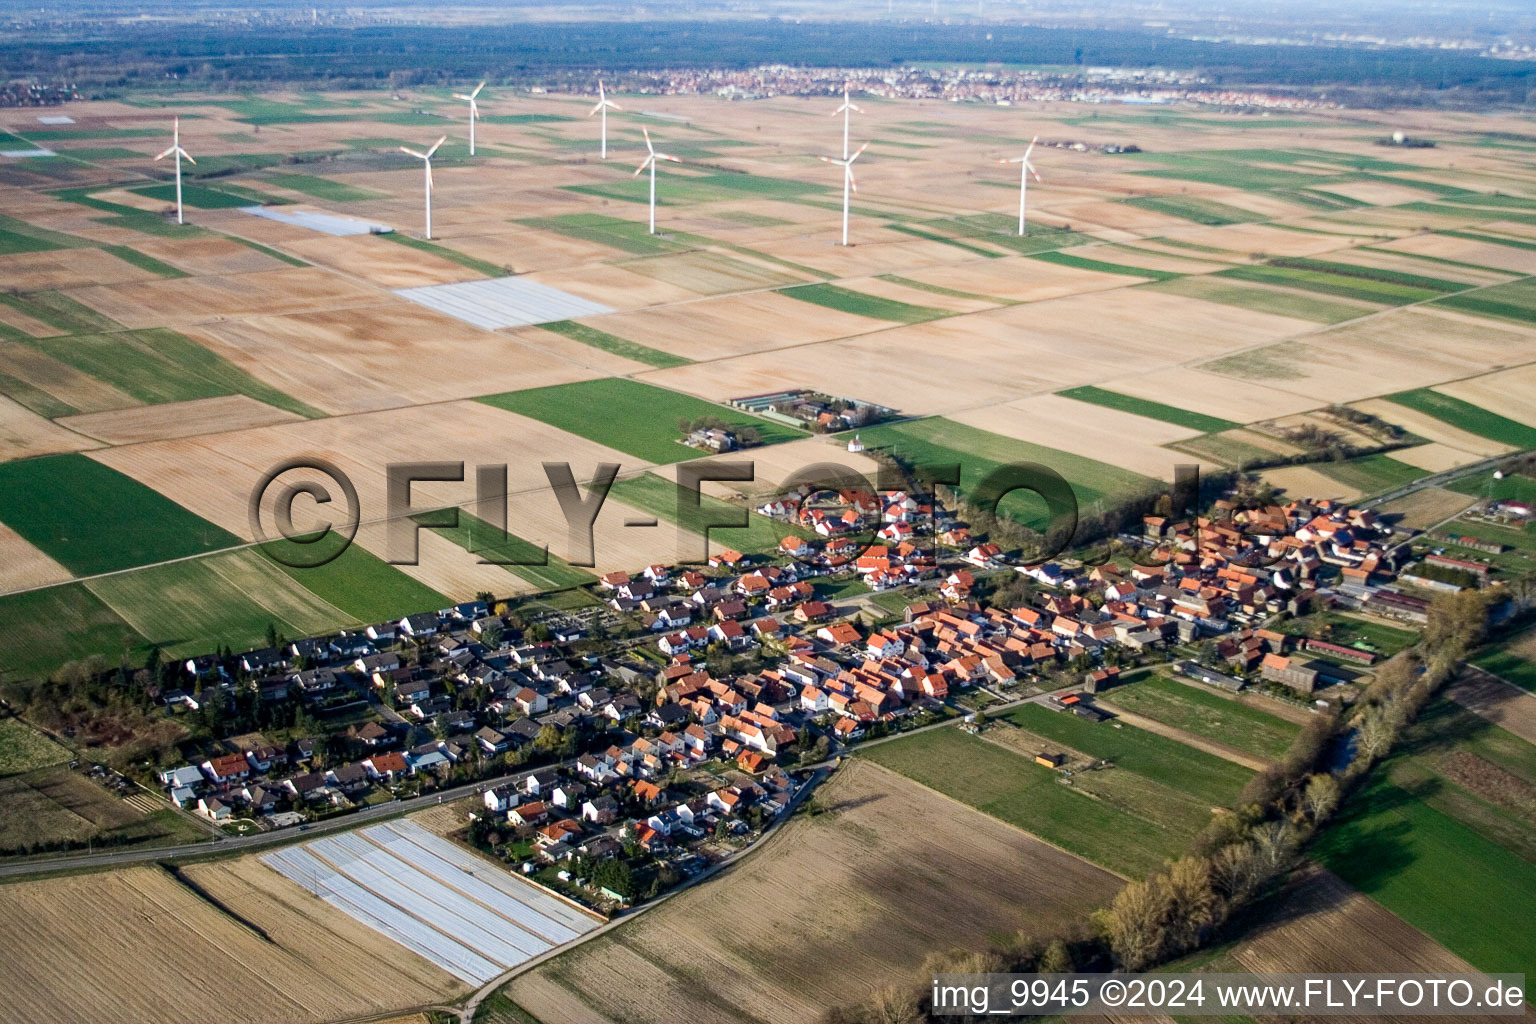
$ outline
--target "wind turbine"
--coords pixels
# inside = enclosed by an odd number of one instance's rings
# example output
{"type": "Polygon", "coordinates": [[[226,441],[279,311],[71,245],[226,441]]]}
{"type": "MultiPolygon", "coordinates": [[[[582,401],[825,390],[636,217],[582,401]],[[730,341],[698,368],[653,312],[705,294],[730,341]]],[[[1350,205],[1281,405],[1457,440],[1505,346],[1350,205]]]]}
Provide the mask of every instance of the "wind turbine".
{"type": "Polygon", "coordinates": [[[839,113],[843,114],[843,141],[842,158],[847,161],[849,154],[849,122],[850,112],[856,112],[863,113],[862,109],[849,100],[848,85],[845,81],[843,92],[843,103],[833,112],[828,116],[835,116],[839,113]]]}
{"type": "Polygon", "coordinates": [[[432,202],[433,180],[431,165],[432,157],[445,140],[447,136],[442,136],[424,153],[404,146],[398,147],[404,152],[416,158],[423,160],[425,176],[424,180],[425,192],[425,236],[429,241],[432,237],[432,202]]]}
{"type": "Polygon", "coordinates": [[[173,121],[173,145],[169,148],[155,157],[156,161],[174,155],[175,159],[176,208],[177,221],[179,225],[184,223],[183,214],[181,161],[183,157],[189,162],[195,165],[195,161],[181,146],[179,140],[179,115],[173,121]]]}
{"type": "Polygon", "coordinates": [[[656,173],[656,162],[660,159],[668,160],[674,162],[681,162],[678,158],[664,153],[659,153],[654,149],[647,130],[643,128],[645,142],[649,153],[642,164],[637,167],[632,176],[637,176],[649,167],[650,173],[649,232],[655,235],[656,173]]]}
{"type": "Polygon", "coordinates": [[[452,97],[469,102],[470,111],[469,155],[474,156],[476,151],[475,142],[475,129],[478,116],[478,107],[476,99],[486,83],[483,79],[471,93],[465,94],[454,93],[452,97]]]}
{"type": "Polygon", "coordinates": [[[819,158],[823,161],[841,166],[844,170],[844,185],[842,231],[842,246],[848,246],[848,234],[850,193],[857,191],[851,168],[853,163],[867,148],[870,143],[866,142],[853,154],[842,159],[823,156],[819,158]]]}
{"type": "Polygon", "coordinates": [[[1029,159],[1030,155],[1038,140],[1038,135],[1033,138],[1023,156],[999,160],[1003,164],[1019,164],[1021,168],[1021,187],[1019,205],[1019,220],[1018,235],[1023,236],[1026,232],[1026,206],[1027,184],[1029,177],[1033,175],[1038,184],[1042,181],[1029,159]]]}
{"type": "Polygon", "coordinates": [[[588,117],[601,113],[601,159],[606,160],[607,143],[606,136],[606,113],[608,109],[623,110],[619,105],[606,99],[603,83],[600,78],[599,83],[599,100],[589,113],[588,117]]]}

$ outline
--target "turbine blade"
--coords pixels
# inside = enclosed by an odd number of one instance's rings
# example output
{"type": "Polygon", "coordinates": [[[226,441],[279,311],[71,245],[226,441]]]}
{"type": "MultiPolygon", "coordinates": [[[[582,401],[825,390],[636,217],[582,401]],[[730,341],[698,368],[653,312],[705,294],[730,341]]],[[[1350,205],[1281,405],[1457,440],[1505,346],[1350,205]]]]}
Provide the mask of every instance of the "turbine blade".
{"type": "Polygon", "coordinates": [[[418,151],[402,146],[398,147],[401,151],[419,159],[426,159],[426,155],[418,151]]]}
{"type": "Polygon", "coordinates": [[[818,159],[824,162],[842,165],[843,161],[839,159],[825,156],[818,156],[818,159]]]}
{"type": "Polygon", "coordinates": [[[476,97],[485,86],[486,83],[483,79],[471,93],[470,96],[472,98],[476,97]]]}
{"type": "Polygon", "coordinates": [[[588,117],[590,117],[599,113],[602,109],[604,104],[600,102],[589,111],[588,117]]]}
{"type": "Polygon", "coordinates": [[[153,158],[158,161],[174,154],[178,147],[174,145],[153,158]]]}
{"type": "Polygon", "coordinates": [[[181,154],[181,156],[189,162],[195,165],[196,161],[191,156],[191,155],[184,150],[177,147],[181,154]]]}
{"type": "Polygon", "coordinates": [[[854,153],[848,157],[848,163],[850,164],[855,160],[868,148],[869,144],[867,141],[854,153]]]}
{"type": "Polygon", "coordinates": [[[682,161],[674,156],[662,153],[656,153],[655,156],[658,159],[663,159],[668,161],[681,163],[682,161]]]}
{"type": "Polygon", "coordinates": [[[852,102],[848,102],[847,105],[853,112],[863,113],[862,108],[852,102]]]}
{"type": "Polygon", "coordinates": [[[851,160],[849,165],[845,167],[848,183],[852,192],[856,194],[858,190],[855,177],[854,176],[851,167],[851,160]]]}
{"type": "Polygon", "coordinates": [[[1032,139],[1024,154],[1023,160],[1027,161],[1034,148],[1038,141],[1038,134],[1032,138],[1032,139]]]}
{"type": "Polygon", "coordinates": [[[1025,160],[1025,166],[1027,170],[1037,182],[1043,182],[1038,172],[1032,164],[1025,160]]]}
{"type": "Polygon", "coordinates": [[[654,157],[655,151],[648,133],[648,129],[643,127],[642,130],[644,135],[644,139],[649,153],[654,157]]]}
{"type": "Polygon", "coordinates": [[[611,109],[616,110],[622,110],[623,108],[619,105],[611,101],[605,101],[606,105],[611,109]]]}
{"type": "Polygon", "coordinates": [[[424,158],[429,159],[446,140],[446,134],[438,139],[427,152],[424,158]]]}
{"type": "Polygon", "coordinates": [[[632,177],[637,176],[651,165],[654,158],[652,155],[648,155],[636,169],[633,173],[632,177]]]}
{"type": "Polygon", "coordinates": [[[472,99],[469,95],[457,93],[453,93],[452,96],[457,99],[468,101],[472,99]]]}

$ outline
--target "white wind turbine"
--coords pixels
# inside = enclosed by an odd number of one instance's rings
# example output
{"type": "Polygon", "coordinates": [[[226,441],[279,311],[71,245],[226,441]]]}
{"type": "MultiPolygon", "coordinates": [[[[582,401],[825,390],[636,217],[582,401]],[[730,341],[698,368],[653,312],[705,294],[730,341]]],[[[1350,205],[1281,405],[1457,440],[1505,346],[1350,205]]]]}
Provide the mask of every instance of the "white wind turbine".
{"type": "Polygon", "coordinates": [[[430,240],[432,236],[432,202],[433,180],[431,165],[432,157],[445,140],[447,136],[442,136],[424,153],[404,146],[398,147],[404,152],[416,158],[423,160],[425,175],[424,181],[425,191],[425,237],[430,240]]]}
{"type": "Polygon", "coordinates": [[[599,100],[589,113],[589,117],[595,114],[601,114],[601,159],[606,160],[607,147],[606,130],[606,118],[608,109],[612,109],[617,111],[622,109],[619,105],[606,99],[603,83],[600,78],[599,83],[599,100]]]}
{"type": "Polygon", "coordinates": [[[182,147],[179,141],[179,116],[173,120],[173,145],[169,148],[155,157],[156,161],[174,155],[175,159],[176,211],[178,224],[183,224],[182,180],[181,163],[182,158],[195,165],[195,161],[182,147]]]}
{"type": "Polygon", "coordinates": [[[1022,237],[1026,232],[1026,206],[1027,184],[1029,178],[1032,174],[1038,184],[1042,180],[1029,159],[1030,155],[1038,140],[1036,135],[1022,156],[999,160],[1003,164],[1019,164],[1021,168],[1021,187],[1019,205],[1019,219],[1018,234],[1022,237]]]}
{"type": "Polygon", "coordinates": [[[846,82],[843,91],[843,103],[828,116],[843,115],[843,142],[842,157],[845,161],[849,155],[849,124],[850,112],[856,112],[863,113],[862,109],[849,100],[848,84],[846,82]]]}
{"type": "Polygon", "coordinates": [[[478,107],[476,99],[486,83],[483,79],[471,93],[465,94],[454,93],[452,97],[469,102],[470,112],[469,154],[474,157],[476,150],[475,137],[476,122],[478,118],[478,107]]]}
{"type": "Polygon", "coordinates": [[[857,190],[851,168],[853,163],[867,148],[870,143],[866,142],[853,154],[842,159],[823,156],[819,158],[823,161],[841,166],[844,170],[844,186],[841,245],[848,246],[848,236],[850,193],[857,190]]]}
{"type": "Polygon", "coordinates": [[[647,130],[643,128],[645,142],[649,153],[642,164],[637,167],[632,176],[637,176],[648,168],[650,172],[649,233],[655,234],[656,177],[656,160],[668,160],[674,162],[681,162],[678,158],[664,153],[659,153],[654,149],[647,130]]]}

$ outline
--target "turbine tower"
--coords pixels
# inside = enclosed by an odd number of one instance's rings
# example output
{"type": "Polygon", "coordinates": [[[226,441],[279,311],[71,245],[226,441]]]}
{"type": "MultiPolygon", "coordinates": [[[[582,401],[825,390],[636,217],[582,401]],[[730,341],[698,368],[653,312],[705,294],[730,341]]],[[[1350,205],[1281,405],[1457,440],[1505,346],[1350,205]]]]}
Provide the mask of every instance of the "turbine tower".
{"type": "Polygon", "coordinates": [[[1019,220],[1018,233],[1020,237],[1026,234],[1026,206],[1027,184],[1029,178],[1032,174],[1038,184],[1042,181],[1029,159],[1030,155],[1038,140],[1036,135],[1022,156],[999,160],[1003,164],[1019,164],[1021,168],[1021,187],[1019,205],[1019,220]]]}
{"type": "Polygon", "coordinates": [[[843,93],[843,103],[833,112],[829,116],[843,115],[843,138],[842,159],[848,159],[849,153],[849,124],[850,112],[856,112],[863,113],[862,109],[852,102],[849,98],[848,83],[845,82],[843,93]]]}
{"type": "Polygon", "coordinates": [[[183,224],[182,179],[181,162],[183,158],[195,165],[195,161],[182,147],[179,141],[179,115],[173,121],[173,145],[169,148],[155,157],[156,161],[175,155],[176,212],[178,225],[183,224]]]}
{"type": "Polygon", "coordinates": [[[432,201],[433,181],[431,160],[434,154],[447,138],[443,135],[424,153],[404,146],[400,147],[401,151],[422,160],[424,164],[425,222],[425,239],[432,239],[432,201]]]}
{"type": "Polygon", "coordinates": [[[844,186],[841,245],[848,246],[848,237],[850,193],[858,191],[851,168],[853,163],[867,148],[870,143],[866,142],[853,154],[842,159],[823,156],[819,158],[823,161],[841,166],[844,170],[844,186]]]}
{"type": "Polygon", "coordinates": [[[682,162],[677,158],[667,154],[658,152],[654,149],[647,130],[643,128],[645,142],[649,153],[642,164],[637,167],[632,176],[637,176],[649,167],[650,173],[649,208],[649,234],[655,234],[656,179],[656,161],[661,160],[668,160],[674,162],[682,162]]]}
{"type": "Polygon", "coordinates": [[[599,100],[589,113],[589,117],[595,114],[601,114],[601,159],[606,160],[607,153],[606,122],[607,110],[612,109],[617,111],[622,109],[619,105],[606,99],[603,83],[600,78],[599,83],[599,100]]]}
{"type": "Polygon", "coordinates": [[[470,108],[469,154],[474,157],[476,150],[476,122],[478,118],[478,107],[476,99],[486,83],[482,80],[470,94],[453,93],[454,98],[467,101],[470,108]]]}

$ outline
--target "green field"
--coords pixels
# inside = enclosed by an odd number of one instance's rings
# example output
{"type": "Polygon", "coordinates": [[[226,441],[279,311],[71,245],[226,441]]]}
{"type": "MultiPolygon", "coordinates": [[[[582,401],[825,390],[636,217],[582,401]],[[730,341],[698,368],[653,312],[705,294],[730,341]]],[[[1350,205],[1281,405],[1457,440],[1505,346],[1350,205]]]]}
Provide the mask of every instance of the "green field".
{"type": "Polygon", "coordinates": [[[1377,303],[1358,303],[1342,299],[1327,299],[1310,292],[1198,275],[1145,285],[1149,289],[1253,311],[1329,324],[1339,323],[1366,315],[1381,309],[1377,303]]]}
{"type": "MultiPolygon", "coordinates": [[[[728,549],[750,554],[776,552],[782,539],[791,535],[810,537],[811,533],[801,528],[772,520],[705,494],[701,494],[699,519],[746,518],[746,527],[713,527],[709,529],[710,553],[728,549]]],[[[643,473],[636,477],[617,481],[609,493],[611,498],[658,517],[662,521],[677,524],[680,520],[678,488],[670,481],[653,473],[643,473]]],[[[704,533],[695,520],[689,517],[680,524],[696,533],[704,533]]]]}
{"type": "Polygon", "coordinates": [[[315,419],[323,414],[262,382],[219,355],[171,329],[149,329],[31,340],[27,343],[65,364],[113,385],[142,402],[153,404],[238,394],[315,419]]]}
{"type": "Polygon", "coordinates": [[[71,453],[0,463],[0,520],[78,577],[198,554],[239,544],[241,540],[133,479],[84,456],[71,453]]]}
{"type": "Polygon", "coordinates": [[[1443,484],[1446,489],[1462,494],[1487,499],[1514,500],[1536,505],[1536,478],[1516,473],[1505,474],[1501,479],[1493,479],[1493,470],[1488,470],[1443,484]]]}
{"type": "Polygon", "coordinates": [[[1338,462],[1323,461],[1313,464],[1314,468],[1330,478],[1367,496],[1384,493],[1425,476],[1430,475],[1427,471],[1397,460],[1385,454],[1376,454],[1338,462]]]}
{"type": "Polygon", "coordinates": [[[1520,280],[1479,289],[1475,293],[1451,296],[1438,300],[1435,304],[1460,311],[1528,324],[1536,323],[1536,279],[1527,278],[1520,280]]]}
{"type": "MultiPolygon", "coordinates": [[[[543,590],[553,590],[596,582],[596,576],[584,569],[573,566],[557,556],[509,532],[505,541],[493,540],[499,531],[463,509],[459,509],[457,527],[433,527],[436,531],[472,553],[492,559],[511,558],[527,564],[503,565],[505,570],[543,590]],[[547,564],[537,564],[541,559],[547,564]]],[[[430,512],[418,521],[431,518],[430,512]]]]}
{"type": "Polygon", "coordinates": [[[1026,730],[1095,757],[1113,761],[1117,767],[1201,799],[1211,806],[1230,806],[1253,773],[1246,768],[1153,733],[1127,726],[1117,728],[1110,722],[1092,722],[1065,712],[1056,712],[1035,704],[1027,704],[1006,713],[1005,717],[1026,730]]]}
{"type": "Polygon", "coordinates": [[[876,319],[900,323],[919,323],[953,315],[947,310],[910,304],[877,296],[870,295],[828,284],[816,283],[779,289],[780,294],[821,306],[876,319]]]}
{"type": "MultiPolygon", "coordinates": [[[[961,465],[961,489],[972,494],[980,480],[1003,464],[1038,463],[1060,474],[1071,485],[1080,509],[1087,510],[1101,498],[1145,492],[1156,484],[1152,479],[1090,459],[996,434],[938,417],[860,429],[865,445],[887,447],[908,462],[920,466],[961,465]]],[[[1020,491],[1004,498],[1000,505],[1002,512],[1038,530],[1046,525],[1048,517],[1045,502],[1036,495],[1020,491]]],[[[1169,473],[1177,459],[1170,454],[1169,473]]]]}
{"type": "Polygon", "coordinates": [[[372,623],[396,619],[406,614],[449,607],[452,601],[354,542],[337,557],[323,566],[308,568],[288,567],[278,562],[276,566],[316,596],[339,609],[357,623],[372,623]]]}
{"type": "Polygon", "coordinates": [[[93,245],[90,241],[60,232],[38,227],[20,219],[0,214],[0,255],[87,247],[93,245]]]}
{"type": "Polygon", "coordinates": [[[411,248],[431,254],[468,268],[491,278],[507,276],[511,269],[457,251],[448,247],[398,231],[393,231],[380,236],[411,248]]]}
{"type": "Polygon", "coordinates": [[[1295,288],[1336,297],[1386,305],[1401,305],[1438,298],[1444,294],[1443,290],[1340,274],[1324,270],[1275,265],[1254,265],[1237,267],[1216,272],[1215,277],[1295,288]]]}
{"type": "Polygon", "coordinates": [[[1419,634],[1412,630],[1340,612],[1328,612],[1323,614],[1290,619],[1278,624],[1275,628],[1290,635],[1303,635],[1345,646],[1358,646],[1384,657],[1392,656],[1418,642],[1419,634]]]}
{"type": "MultiPolygon", "coordinates": [[[[183,183],[182,202],[184,206],[202,209],[228,209],[249,206],[263,198],[249,193],[242,195],[232,189],[226,190],[200,185],[183,183]]],[[[176,202],[176,189],[174,183],[133,189],[135,193],[154,199],[171,203],[176,202]]]]}
{"type": "Polygon", "coordinates": [[[273,184],[331,202],[352,202],[388,198],[384,193],[347,184],[317,175],[294,173],[271,173],[264,178],[273,184]]]}
{"type": "Polygon", "coordinates": [[[1443,235],[1481,242],[1502,245],[1509,247],[1530,251],[1536,251],[1536,243],[1524,241],[1502,236],[1467,231],[1451,230],[1444,230],[1436,233],[1443,235]]]}
{"type": "Polygon", "coordinates": [[[1069,267],[1097,272],[1131,276],[1154,281],[1165,281],[1183,276],[1176,272],[1150,269],[1115,263],[1081,256],[1071,253],[1052,251],[1029,254],[1031,258],[1069,267]]]}
{"type": "Polygon", "coordinates": [[[1298,726],[1256,707],[1202,688],[1199,684],[1189,685],[1160,674],[1152,674],[1130,684],[1115,687],[1102,695],[1104,699],[1131,712],[1208,739],[1233,746],[1270,760],[1282,757],[1300,731],[1298,726]]]}
{"type": "Polygon", "coordinates": [[[984,739],[965,735],[954,728],[940,728],[867,748],[859,755],[1093,862],[1130,877],[1140,877],[1160,867],[1164,860],[1179,855],[1185,838],[1105,802],[1078,793],[1058,782],[1058,773],[984,739]]]}
{"type": "MultiPolygon", "coordinates": [[[[829,191],[833,185],[807,182],[770,176],[739,173],[720,173],[685,177],[666,174],[664,170],[658,170],[656,185],[656,202],[658,207],[674,205],[737,200],[745,198],[794,200],[807,195],[820,195],[829,191]]],[[[649,179],[644,175],[610,183],[562,186],[566,191],[613,200],[649,204],[649,179]]],[[[657,148],[669,153],[664,142],[657,148]]]]}
{"type": "Polygon", "coordinates": [[[0,718],[0,777],[26,772],[65,762],[71,758],[70,751],[18,719],[11,717],[0,718]]]}
{"type": "Polygon", "coordinates": [[[984,258],[998,258],[1004,254],[951,236],[927,229],[904,224],[893,223],[885,226],[890,230],[941,243],[984,258]]]}
{"type": "Polygon", "coordinates": [[[1139,196],[1123,201],[1128,205],[1181,218],[1205,225],[1218,226],[1261,221],[1267,219],[1264,215],[1214,200],[1198,197],[1152,196],[1139,196]]]}
{"type": "Polygon", "coordinates": [[[689,246],[669,238],[665,232],[657,235],[648,234],[647,223],[595,214],[580,213],[541,218],[529,218],[518,221],[523,225],[609,246],[624,252],[639,255],[649,255],[683,250],[689,246]]]}
{"type": "Polygon", "coordinates": [[[1185,410],[1158,402],[1122,394],[1092,386],[1082,386],[1061,391],[1056,394],[1072,399],[1139,415],[1208,433],[1238,428],[1241,424],[1210,415],[1185,410]]]}
{"type": "Polygon", "coordinates": [[[1525,972],[1536,959],[1536,930],[1530,929],[1528,908],[1536,905],[1536,866],[1459,820],[1430,806],[1419,794],[1388,781],[1389,771],[1378,769],[1366,786],[1352,795],[1337,818],[1316,840],[1312,849],[1321,862],[1344,880],[1479,969],[1496,972],[1525,972]]]}
{"type": "Polygon", "coordinates": [[[1202,436],[1164,445],[1171,450],[1189,454],[1233,467],[1239,467],[1271,463],[1283,457],[1267,448],[1249,442],[1231,432],[1221,432],[1202,436]]]}
{"type": "Polygon", "coordinates": [[[1536,693],[1536,663],[1501,646],[1496,646],[1480,652],[1470,659],[1476,666],[1532,693],[1536,693]]]}
{"type": "Polygon", "coordinates": [[[670,354],[570,320],[539,323],[539,329],[550,331],[609,353],[659,368],[665,368],[690,364],[691,360],[670,354]]]}
{"type": "MultiPolygon", "coordinates": [[[[0,293],[0,303],[53,327],[61,333],[86,333],[119,329],[121,325],[58,291],[39,291],[23,294],[0,293]]],[[[29,336],[17,333],[17,340],[29,340],[29,336]]]]}
{"type": "Polygon", "coordinates": [[[605,378],[483,397],[477,400],[502,409],[533,418],[652,463],[665,464],[700,457],[708,453],[682,444],[678,421],[712,415],[733,426],[756,426],[764,443],[775,443],[805,436],[798,430],[679,393],[625,378],[605,378]]]}
{"type": "Polygon", "coordinates": [[[0,670],[8,678],[46,676],[65,662],[98,653],[114,663],[126,649],[137,649],[145,642],[126,622],[79,583],[67,584],[0,597],[0,631],[8,638],[0,647],[0,670]]]}
{"type": "Polygon", "coordinates": [[[155,258],[126,246],[118,245],[102,245],[102,250],[130,264],[165,278],[181,278],[190,276],[188,273],[155,258]]]}
{"type": "Polygon", "coordinates": [[[1520,423],[1484,409],[1463,400],[1426,388],[1385,396],[1388,400],[1434,417],[1460,429],[1469,431],[1483,437],[1523,449],[1536,448],[1536,427],[1520,423]]]}
{"type": "Polygon", "coordinates": [[[990,296],[955,289],[893,274],[879,275],[880,279],[911,288],[943,296],[993,303],[999,305],[1011,304],[1009,301],[990,296]]]}

